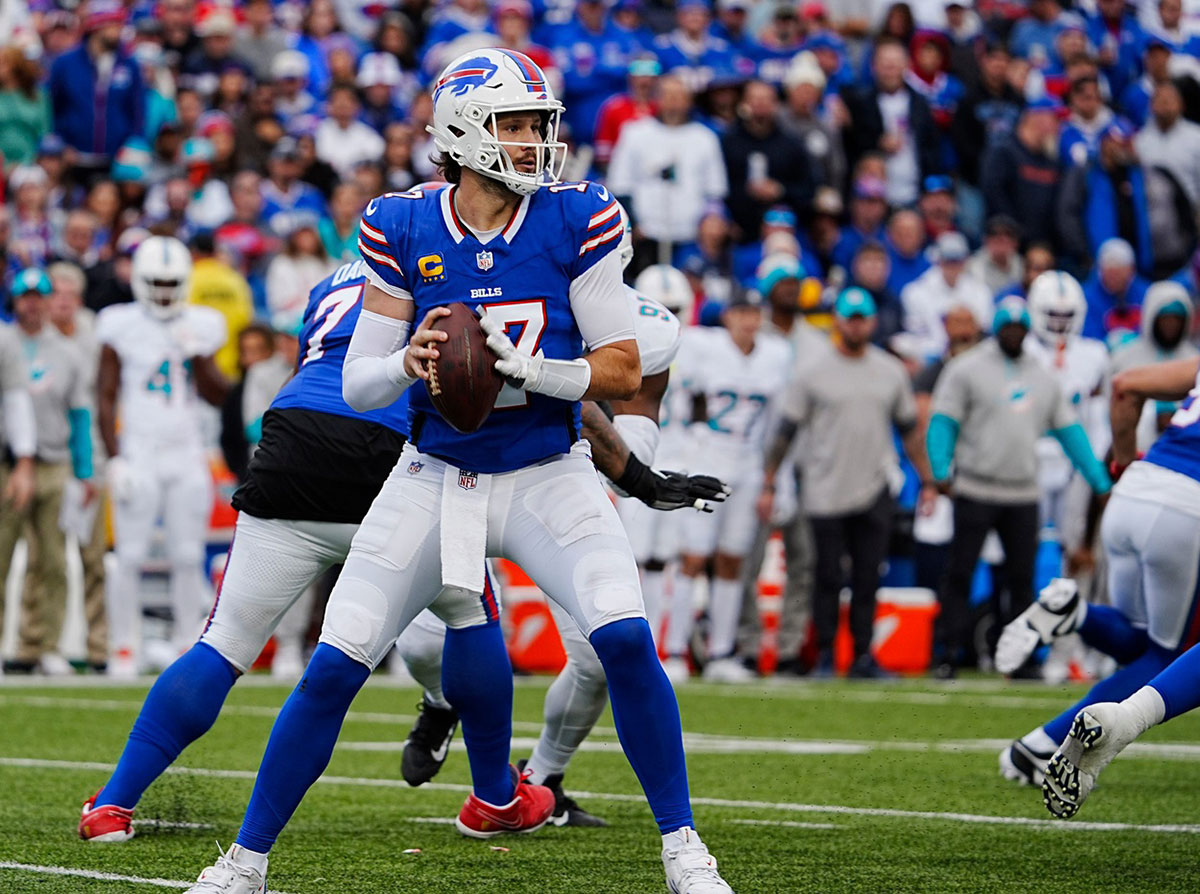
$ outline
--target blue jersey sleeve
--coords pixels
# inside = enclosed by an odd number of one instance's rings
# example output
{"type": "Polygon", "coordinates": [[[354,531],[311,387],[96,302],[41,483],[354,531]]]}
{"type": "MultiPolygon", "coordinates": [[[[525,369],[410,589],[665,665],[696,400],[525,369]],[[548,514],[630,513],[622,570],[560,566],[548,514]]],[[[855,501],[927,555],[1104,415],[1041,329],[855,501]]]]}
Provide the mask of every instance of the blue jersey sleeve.
{"type": "Polygon", "coordinates": [[[391,193],[371,200],[365,209],[360,226],[358,248],[367,268],[367,279],[374,285],[397,298],[411,298],[411,288],[402,262],[404,237],[408,230],[408,221],[416,198],[404,193],[391,193]]]}
{"type": "Polygon", "coordinates": [[[576,184],[561,184],[548,188],[559,192],[563,197],[566,228],[574,237],[571,245],[578,250],[569,266],[570,279],[575,280],[608,254],[618,248],[623,228],[619,207],[614,197],[604,186],[592,182],[584,181],[576,184]]]}

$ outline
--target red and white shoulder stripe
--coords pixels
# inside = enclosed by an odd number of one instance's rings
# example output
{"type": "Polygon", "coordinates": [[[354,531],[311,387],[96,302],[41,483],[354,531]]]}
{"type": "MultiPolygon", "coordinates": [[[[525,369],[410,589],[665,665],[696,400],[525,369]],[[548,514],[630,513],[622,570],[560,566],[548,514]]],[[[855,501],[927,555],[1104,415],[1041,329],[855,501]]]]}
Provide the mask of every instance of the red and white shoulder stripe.
{"type": "Polygon", "coordinates": [[[599,212],[590,218],[588,228],[589,232],[593,231],[603,226],[611,221],[615,218],[619,218],[619,208],[615,198],[599,212]]]}
{"type": "Polygon", "coordinates": [[[382,232],[363,220],[360,227],[358,246],[363,256],[389,267],[399,273],[403,272],[392,254],[386,238],[382,232]]]}

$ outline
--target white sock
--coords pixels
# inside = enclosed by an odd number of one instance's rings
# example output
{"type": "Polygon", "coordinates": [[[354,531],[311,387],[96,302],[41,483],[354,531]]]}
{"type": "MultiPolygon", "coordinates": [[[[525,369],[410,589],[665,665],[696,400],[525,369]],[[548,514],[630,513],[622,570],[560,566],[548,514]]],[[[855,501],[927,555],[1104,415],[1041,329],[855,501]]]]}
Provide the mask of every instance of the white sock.
{"type": "Polygon", "coordinates": [[[1160,693],[1153,686],[1146,685],[1120,703],[1122,707],[1127,708],[1137,724],[1139,729],[1139,735],[1153,726],[1163,722],[1165,718],[1165,703],[1160,693]]]}
{"type": "Polygon", "coordinates": [[[231,860],[239,865],[252,868],[265,875],[268,862],[268,855],[250,850],[235,843],[228,852],[228,856],[231,860]]]}
{"type": "Polygon", "coordinates": [[[1058,745],[1046,732],[1044,727],[1040,726],[1034,730],[1021,737],[1021,742],[1033,751],[1041,753],[1052,753],[1057,749],[1058,745]]]}
{"type": "Polygon", "coordinates": [[[727,580],[718,578],[713,580],[709,605],[709,628],[708,653],[710,660],[730,657],[735,649],[738,622],[740,617],[743,594],[743,587],[740,580],[727,580]]]}
{"type": "Polygon", "coordinates": [[[684,656],[688,653],[694,622],[693,600],[697,578],[678,575],[674,582],[675,586],[668,608],[668,623],[664,639],[666,652],[671,656],[684,656]]]}
{"type": "Polygon", "coordinates": [[[663,635],[662,624],[663,595],[665,584],[665,570],[643,570],[641,576],[641,585],[647,620],[654,638],[656,646],[660,644],[663,635]]]}

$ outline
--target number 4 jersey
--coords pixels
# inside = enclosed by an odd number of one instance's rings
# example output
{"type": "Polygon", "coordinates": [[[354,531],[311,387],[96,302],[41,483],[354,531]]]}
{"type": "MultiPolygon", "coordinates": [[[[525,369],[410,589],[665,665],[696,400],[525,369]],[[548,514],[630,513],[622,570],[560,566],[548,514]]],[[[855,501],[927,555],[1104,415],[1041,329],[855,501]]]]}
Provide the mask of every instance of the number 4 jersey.
{"type": "Polygon", "coordinates": [[[103,308],[97,320],[96,336],[99,343],[113,349],[121,362],[119,401],[121,449],[123,453],[158,451],[198,450],[202,448],[202,432],[199,411],[201,403],[194,386],[190,361],[191,356],[208,356],[220,349],[226,341],[226,326],[222,316],[210,308],[186,305],[176,318],[165,321],[155,318],[139,303],[125,303],[103,308]]]}
{"type": "MultiPolygon", "coordinates": [[[[617,203],[601,185],[585,183],[549,185],[522,199],[506,224],[494,233],[475,234],[460,219],[453,202],[457,188],[389,194],[369,202],[362,221],[359,247],[368,268],[368,280],[391,296],[415,301],[415,319],[418,323],[432,307],[458,302],[483,306],[502,323],[517,349],[532,355],[541,351],[549,359],[574,359],[584,355],[585,345],[572,304],[586,274],[617,247],[622,229],[617,203]]],[[[506,386],[485,424],[474,434],[459,434],[437,414],[422,382],[410,388],[411,439],[421,451],[442,457],[461,467],[487,473],[510,471],[567,451],[579,436],[579,405],[506,386]]],[[[633,335],[627,300],[613,301],[611,312],[619,336],[585,346],[592,350],[633,335]],[[629,325],[618,325],[623,315],[629,325]]]]}

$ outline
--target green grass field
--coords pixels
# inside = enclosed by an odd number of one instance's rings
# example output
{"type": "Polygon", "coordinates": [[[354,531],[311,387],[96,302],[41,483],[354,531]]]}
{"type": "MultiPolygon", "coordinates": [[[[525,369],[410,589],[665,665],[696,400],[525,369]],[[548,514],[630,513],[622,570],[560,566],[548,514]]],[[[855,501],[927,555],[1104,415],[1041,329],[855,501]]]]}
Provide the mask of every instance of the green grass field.
{"type": "MultiPolygon", "coordinates": [[[[1119,759],[1075,822],[1051,822],[1036,792],[1001,781],[995,769],[999,746],[1052,715],[1080,690],[969,679],[947,687],[921,681],[720,687],[694,684],[680,690],[697,824],[736,892],[1140,892],[1193,890],[1200,861],[1200,719],[1184,718],[1154,732],[1119,759]]],[[[462,839],[448,823],[460,807],[468,777],[464,752],[455,749],[435,784],[411,790],[399,778],[400,749],[419,694],[375,679],[359,696],[326,776],[311,791],[272,853],[270,888],[286,894],[485,891],[514,894],[662,892],[658,835],[607,716],[567,775],[568,791],[611,824],[606,830],[545,828],[535,835],[481,842],[462,839]]],[[[0,682],[0,893],[135,892],[182,888],[234,838],[273,716],[288,690],[255,680],[236,687],[216,728],[183,755],[177,768],[150,788],[137,813],[139,836],[123,846],[86,844],[74,837],[79,805],[103,780],[119,753],[146,686],[27,686],[11,679],[0,682]]],[[[538,730],[544,679],[517,688],[514,758],[526,755],[538,730]]]]}

